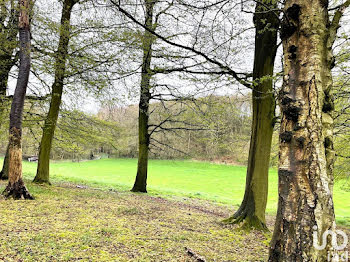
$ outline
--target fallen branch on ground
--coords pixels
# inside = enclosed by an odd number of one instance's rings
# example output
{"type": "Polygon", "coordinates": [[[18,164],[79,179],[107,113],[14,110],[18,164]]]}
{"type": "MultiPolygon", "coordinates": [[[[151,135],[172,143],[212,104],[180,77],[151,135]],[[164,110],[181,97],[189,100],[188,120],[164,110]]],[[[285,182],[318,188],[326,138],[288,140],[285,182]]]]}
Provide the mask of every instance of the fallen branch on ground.
{"type": "Polygon", "coordinates": [[[197,254],[192,250],[186,247],[185,248],[185,249],[187,253],[187,255],[188,255],[193,258],[196,260],[194,261],[201,262],[206,262],[206,260],[202,257],[197,254]]]}

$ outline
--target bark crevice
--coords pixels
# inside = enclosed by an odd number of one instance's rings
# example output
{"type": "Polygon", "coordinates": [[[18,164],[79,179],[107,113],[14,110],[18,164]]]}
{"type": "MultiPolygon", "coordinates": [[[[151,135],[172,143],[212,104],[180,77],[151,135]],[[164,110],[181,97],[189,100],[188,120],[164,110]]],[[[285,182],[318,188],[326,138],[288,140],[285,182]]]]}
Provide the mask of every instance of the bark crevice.
{"type": "Polygon", "coordinates": [[[285,76],[280,96],[282,117],[280,133],[291,132],[293,137],[290,143],[281,143],[279,153],[279,200],[275,227],[270,246],[269,261],[327,261],[327,254],[331,247],[329,240],[324,250],[316,250],[313,245],[313,229],[316,224],[319,229],[318,235],[320,239],[325,230],[333,230],[335,226],[334,211],[332,196],[333,177],[332,172],[333,165],[332,156],[333,138],[332,99],[330,93],[332,86],[331,64],[329,61],[330,55],[327,44],[330,36],[328,10],[320,1],[309,1],[285,0],[285,13],[290,21],[295,27],[295,32],[282,39],[284,51],[284,68],[285,76]],[[291,46],[297,47],[297,54],[295,59],[291,59],[291,46]]]}

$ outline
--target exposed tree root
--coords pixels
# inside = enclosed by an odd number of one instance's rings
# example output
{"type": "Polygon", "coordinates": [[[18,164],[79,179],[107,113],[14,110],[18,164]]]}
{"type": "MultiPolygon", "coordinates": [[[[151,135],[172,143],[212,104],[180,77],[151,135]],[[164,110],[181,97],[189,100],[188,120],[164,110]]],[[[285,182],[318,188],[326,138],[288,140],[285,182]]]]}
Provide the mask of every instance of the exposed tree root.
{"type": "Polygon", "coordinates": [[[51,182],[47,180],[38,178],[35,178],[33,181],[33,183],[40,184],[51,185],[51,182]]]}
{"type": "Polygon", "coordinates": [[[147,190],[144,188],[134,186],[131,190],[131,192],[143,193],[147,193],[147,190]]]}
{"type": "Polygon", "coordinates": [[[34,198],[29,192],[24,184],[22,180],[19,181],[11,185],[10,182],[4,191],[3,194],[5,198],[22,199],[24,200],[25,199],[33,200],[34,198]]]}
{"type": "Polygon", "coordinates": [[[238,210],[234,215],[222,221],[223,223],[228,224],[241,224],[240,228],[244,230],[249,230],[256,229],[254,230],[264,231],[268,232],[269,231],[265,223],[266,222],[261,221],[258,217],[253,214],[249,216],[248,212],[238,210]]]}

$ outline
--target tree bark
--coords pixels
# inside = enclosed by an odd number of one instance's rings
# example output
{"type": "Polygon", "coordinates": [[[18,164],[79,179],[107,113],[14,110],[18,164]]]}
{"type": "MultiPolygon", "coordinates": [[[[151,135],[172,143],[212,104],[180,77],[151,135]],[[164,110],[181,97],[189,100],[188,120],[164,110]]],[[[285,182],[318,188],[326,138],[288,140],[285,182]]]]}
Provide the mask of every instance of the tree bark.
{"type": "Polygon", "coordinates": [[[57,123],[62,97],[64,82],[66,67],[66,60],[68,53],[68,46],[70,38],[70,22],[72,7],[79,1],[75,0],[64,0],[61,19],[60,38],[58,48],[56,52],[55,79],[52,88],[52,92],[50,106],[48,114],[45,120],[39,153],[37,172],[33,182],[50,184],[49,175],[50,156],[52,147],[52,143],[57,123]]]}
{"type": "Polygon", "coordinates": [[[322,242],[322,235],[327,230],[335,230],[335,220],[332,194],[334,153],[333,146],[333,123],[332,114],[334,109],[331,95],[332,85],[331,67],[333,63],[332,47],[333,41],[330,36],[334,33],[329,21],[328,12],[328,1],[318,0],[287,0],[285,4],[281,35],[284,52],[284,81],[280,96],[280,102],[282,115],[280,135],[279,184],[279,201],[276,222],[273,236],[270,247],[269,261],[328,261],[327,256],[331,248],[329,238],[326,248],[318,251],[314,246],[313,239],[313,231],[317,230],[318,240],[317,244],[322,242]]]}
{"type": "Polygon", "coordinates": [[[265,219],[265,213],[267,201],[268,189],[268,176],[269,164],[275,113],[275,100],[273,92],[273,83],[272,78],[274,70],[274,64],[277,48],[277,32],[279,24],[279,20],[274,11],[270,11],[276,8],[276,4],[272,1],[263,1],[263,4],[257,3],[254,18],[254,22],[256,30],[255,41],[255,51],[253,75],[254,83],[254,87],[252,96],[253,112],[252,129],[246,181],[245,195],[240,207],[234,215],[225,221],[229,223],[243,223],[243,228],[254,228],[263,230],[267,230],[265,219]]]}
{"type": "MultiPolygon", "coordinates": [[[[130,191],[136,192],[140,192],[147,193],[147,180],[148,162],[149,144],[150,140],[149,133],[149,103],[151,98],[150,87],[151,89],[150,83],[152,75],[151,69],[152,49],[152,45],[154,41],[154,36],[149,31],[145,30],[143,40],[143,60],[141,78],[141,87],[139,107],[139,151],[137,173],[135,182],[133,187],[130,191]]],[[[146,0],[145,3],[146,12],[145,17],[145,26],[153,30],[153,10],[155,2],[154,0],[146,0]]]]}
{"type": "Polygon", "coordinates": [[[25,96],[27,88],[30,70],[31,61],[30,60],[30,20],[29,16],[30,12],[30,0],[20,0],[19,3],[20,8],[19,15],[19,31],[20,53],[20,62],[17,83],[11,107],[9,137],[9,179],[8,184],[3,194],[6,197],[12,197],[15,199],[33,199],[26,187],[25,187],[22,176],[22,119],[25,96]]]}

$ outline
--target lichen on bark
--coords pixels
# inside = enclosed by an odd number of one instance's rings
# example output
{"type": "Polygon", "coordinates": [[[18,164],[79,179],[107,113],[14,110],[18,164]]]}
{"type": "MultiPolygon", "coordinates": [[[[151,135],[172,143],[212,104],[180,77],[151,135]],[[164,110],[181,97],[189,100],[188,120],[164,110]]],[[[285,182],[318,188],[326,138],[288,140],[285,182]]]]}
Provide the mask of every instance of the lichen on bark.
{"type": "Polygon", "coordinates": [[[319,229],[318,235],[320,239],[324,231],[335,229],[335,224],[332,191],[333,177],[332,173],[334,158],[334,153],[332,140],[333,134],[332,130],[333,126],[332,112],[334,108],[331,101],[332,77],[331,72],[332,62],[331,45],[327,44],[331,34],[327,6],[324,1],[298,0],[286,0],[284,10],[285,17],[284,21],[292,24],[295,30],[290,34],[284,34],[283,42],[284,56],[284,79],[280,97],[282,116],[280,134],[285,138],[288,133],[288,139],[283,139],[280,144],[279,175],[279,201],[275,228],[270,247],[269,261],[327,261],[327,255],[331,248],[329,240],[324,250],[317,250],[313,244],[313,230],[315,226],[319,229]]]}

